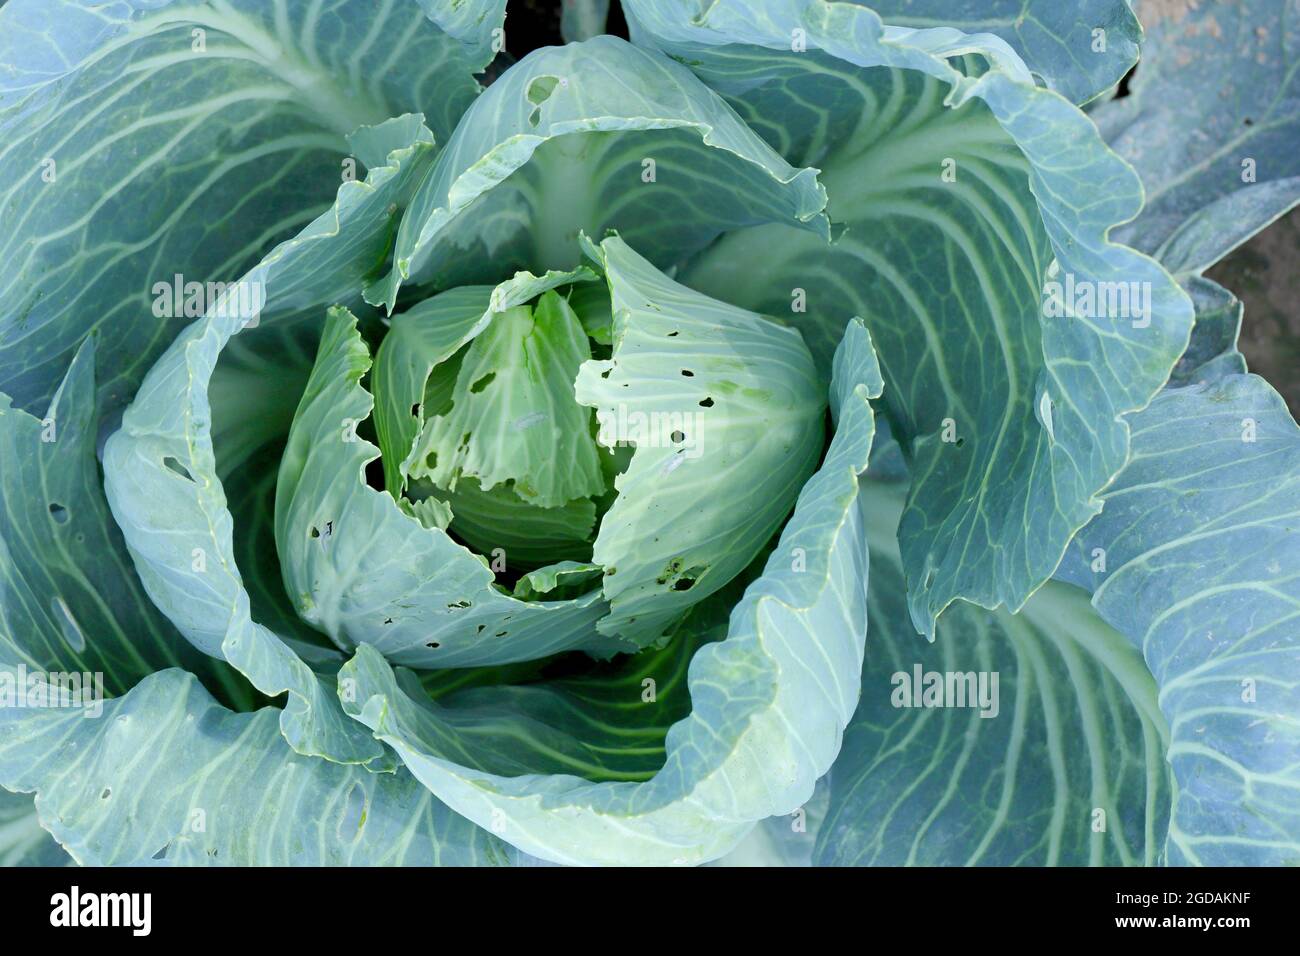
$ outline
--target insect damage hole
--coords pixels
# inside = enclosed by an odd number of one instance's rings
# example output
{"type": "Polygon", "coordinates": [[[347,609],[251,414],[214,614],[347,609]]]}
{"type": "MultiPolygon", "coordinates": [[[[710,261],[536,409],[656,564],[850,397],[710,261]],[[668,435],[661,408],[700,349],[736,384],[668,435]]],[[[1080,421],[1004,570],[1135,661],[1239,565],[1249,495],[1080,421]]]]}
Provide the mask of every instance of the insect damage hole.
{"type": "Polygon", "coordinates": [[[707,570],[707,566],[693,566],[682,572],[672,584],[672,590],[682,592],[690,590],[704,574],[707,570]]]}
{"type": "Polygon", "coordinates": [[[552,75],[542,75],[536,77],[529,82],[525,92],[526,101],[534,106],[527,117],[529,125],[535,127],[539,124],[542,104],[546,102],[562,82],[560,77],[552,75]]]}
{"type": "Polygon", "coordinates": [[[173,456],[166,456],[163,460],[164,467],[187,480],[193,482],[194,480],[190,472],[173,456]]]}

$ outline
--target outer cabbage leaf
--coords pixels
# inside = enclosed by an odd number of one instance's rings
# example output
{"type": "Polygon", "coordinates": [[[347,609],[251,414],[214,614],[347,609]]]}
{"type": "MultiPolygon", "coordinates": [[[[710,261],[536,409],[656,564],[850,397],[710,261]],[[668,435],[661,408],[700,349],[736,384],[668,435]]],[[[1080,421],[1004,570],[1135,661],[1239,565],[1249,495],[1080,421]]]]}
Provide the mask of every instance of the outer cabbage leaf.
{"type": "Polygon", "coordinates": [[[11,686],[24,672],[103,672],[107,694],[126,693],[104,702],[98,719],[87,719],[88,708],[0,707],[0,786],[39,794],[38,799],[0,789],[0,858],[9,863],[143,864],[164,858],[173,863],[235,864],[505,862],[508,849],[437,802],[407,774],[377,775],[294,754],[277,731],[278,711],[233,714],[211,698],[191,673],[169,668],[181,663],[241,708],[254,703],[253,691],[233,669],[184,642],[142,592],[101,494],[95,455],[94,341],[84,342],[42,421],[8,406],[0,407],[0,477],[5,481],[0,542],[0,622],[0,680],[11,686]]]}
{"type": "MultiPolygon", "coordinates": [[[[885,27],[874,12],[855,3],[814,0],[766,0],[757,4],[720,0],[701,12],[687,0],[629,0],[625,5],[631,36],[639,47],[661,50],[683,64],[724,97],[748,125],[792,164],[819,165],[832,153],[873,141],[872,124],[901,106],[862,83],[855,66],[865,48],[873,65],[883,59],[888,65],[935,72],[935,60],[976,52],[1014,78],[1030,85],[1033,81],[1028,67],[1005,40],[990,33],[967,34],[948,27],[918,30],[907,27],[885,27]]],[[[837,329],[829,329],[827,358],[836,344],[837,329]]]]}
{"type": "Polygon", "coordinates": [[[40,866],[44,867],[73,865],[74,861],[41,825],[36,813],[33,799],[28,795],[0,789],[0,866],[40,866]]]}
{"type": "MultiPolygon", "coordinates": [[[[0,663],[36,671],[102,674],[106,693],[122,693],[143,677],[161,668],[181,666],[198,674],[235,706],[250,706],[254,697],[238,673],[187,645],[151,603],[132,572],[123,541],[104,500],[95,454],[96,424],[94,340],[83,343],[42,419],[12,407],[7,396],[0,394],[0,584],[0,663]]],[[[0,726],[14,712],[0,707],[0,726]]]]}
{"type": "Polygon", "coordinates": [[[1228,374],[1217,381],[1166,391],[1132,419],[1134,458],[1106,492],[1104,512],[1081,532],[1059,574],[1093,591],[1092,602],[1101,615],[1139,648],[1159,688],[1159,702],[1171,731],[1168,759],[1178,784],[1165,853],[1170,864],[1241,865],[1294,865],[1300,858],[1300,721],[1300,432],[1282,400],[1261,378],[1228,374]]]}
{"type": "MultiPolygon", "coordinates": [[[[1218,261],[1300,202],[1300,175],[1294,177],[1241,187],[1238,191],[1226,194],[1193,212],[1175,228],[1153,255],[1174,274],[1198,274],[1218,261]]],[[[1144,244],[1135,236],[1134,241],[1135,245],[1144,244]]],[[[1300,130],[1294,138],[1300,144],[1300,130]]]]}
{"type": "Polygon", "coordinates": [[[1068,4],[1055,0],[871,0],[866,4],[890,24],[915,28],[950,27],[969,33],[993,33],[1008,42],[1035,74],[1073,103],[1083,104],[1116,85],[1137,60],[1143,31],[1127,0],[1074,0],[1068,4]]]}
{"type": "Polygon", "coordinates": [[[716,866],[733,867],[806,867],[812,865],[816,839],[829,805],[830,788],[828,775],[817,782],[812,798],[788,815],[771,817],[761,822],[730,852],[715,862],[716,866]]]}
{"type": "Polygon", "coordinates": [[[888,386],[883,401],[894,434],[908,455],[914,481],[899,531],[912,620],[926,634],[951,600],[1017,609],[1054,570],[1071,536],[1101,508],[1097,493],[1125,463],[1128,445],[1124,414],[1145,405],[1165,381],[1188,339],[1193,311],[1186,297],[1157,262],[1107,240],[1111,227],[1137,214],[1142,189],[1133,171],[1107,148],[1086,116],[1054,92],[1036,87],[1003,41],[946,30],[887,28],[863,6],[817,0],[771,0],[754,6],[721,0],[695,19],[679,15],[682,5],[664,0],[629,0],[640,38],[685,60],[786,156],[818,164],[829,197],[828,214],[844,231],[831,245],[777,225],[741,230],[721,238],[680,275],[686,284],[753,310],[790,315],[823,362],[845,316],[860,315],[872,331],[888,386]],[[1058,311],[1048,281],[1093,292],[1058,311]],[[797,29],[807,50],[790,50],[797,29]]]}
{"type": "Polygon", "coordinates": [[[903,486],[871,483],[860,497],[870,545],[872,585],[861,699],[830,777],[830,807],[818,835],[815,862],[820,865],[1152,865],[1162,860],[1173,784],[1165,760],[1169,731],[1157,705],[1155,684],[1139,653],[1090,608],[1086,592],[1052,581],[1033,595],[1018,614],[959,604],[941,619],[934,643],[921,642],[909,624],[895,527],[903,506],[903,486]],[[974,675],[977,683],[960,685],[964,706],[920,707],[916,667],[924,674],[974,675]]]}
{"type": "MultiPolygon", "coordinates": [[[[559,863],[686,864],[717,858],[732,848],[763,818],[788,813],[806,802],[837,751],[841,732],[857,700],[858,682],[843,680],[860,669],[866,610],[866,558],[858,496],[858,475],[865,469],[873,429],[869,398],[880,393],[881,382],[866,329],[857,322],[850,324],[837,360],[830,401],[838,426],[822,468],[808,481],[764,571],[732,611],[726,638],[697,650],[687,671],[691,713],[667,732],[665,761],[647,781],[599,782],[555,770],[554,756],[512,749],[525,766],[494,767],[491,753],[461,753],[451,717],[417,693],[372,649],[363,647],[343,673],[356,681],[356,702],[344,706],[398,751],[409,769],[442,800],[527,853],[559,863]]],[[[497,736],[512,729],[521,741],[538,739],[532,715],[503,713],[497,736]]],[[[580,710],[564,721],[582,735],[593,716],[580,710]]]]}
{"type": "Polygon", "coordinates": [[[658,266],[675,262],[729,229],[761,222],[784,221],[825,235],[824,194],[811,169],[796,170],[774,153],[723,102],[680,65],[609,35],[582,42],[536,50],[506,71],[469,110],[403,219],[397,238],[393,273],[367,291],[368,300],[392,309],[402,282],[429,283],[441,289],[491,280],[510,269],[570,269],[579,262],[578,232],[599,236],[612,227],[658,266]]]}
{"type": "Polygon", "coordinates": [[[610,0],[564,0],[561,12],[561,34],[566,42],[575,42],[585,40],[604,33],[609,10],[610,0]]]}
{"type": "Polygon", "coordinates": [[[40,408],[48,401],[79,342],[93,330],[104,330],[99,352],[99,391],[107,409],[120,409],[136,391],[144,373],[185,325],[183,318],[159,318],[154,314],[155,283],[174,279],[233,282],[277,241],[295,234],[326,209],[344,171],[349,131],[411,110],[430,109],[429,124],[442,141],[479,91],[472,76],[492,55],[484,29],[502,23],[504,0],[469,0],[450,12],[443,4],[333,0],[307,5],[280,0],[215,0],[200,4],[169,0],[13,0],[0,11],[0,177],[6,228],[0,238],[0,386],[21,408],[40,408]]]}
{"type": "Polygon", "coordinates": [[[1242,322],[1243,305],[1231,292],[1211,280],[1198,275],[1184,277],[1183,286],[1191,297],[1195,308],[1195,322],[1187,349],[1171,374],[1170,386],[1179,386],[1198,382],[1213,381],[1224,376],[1246,373],[1245,357],[1236,349],[1242,322]]]}
{"type": "Polygon", "coordinates": [[[301,635],[277,634],[255,619],[234,550],[233,521],[214,451],[213,429],[223,410],[213,407],[209,389],[217,362],[230,339],[239,333],[257,341],[335,302],[356,302],[361,282],[383,261],[396,216],[428,167],[432,137],[416,117],[399,117],[366,133],[367,149],[383,149],[388,165],[372,168],[366,179],[342,184],[334,207],[293,239],[278,246],[241,281],[263,291],[265,303],[255,329],[231,310],[215,308],[179,336],[148,376],[123,420],[123,427],[108,440],[104,453],[105,491],[140,578],[151,600],[198,649],[231,663],[267,696],[290,692],[280,723],[290,746],[301,753],[343,761],[388,763],[380,747],[363,735],[338,707],[330,675],[339,664],[339,652],[302,643],[301,635]]]}
{"type": "Polygon", "coordinates": [[[1103,105],[1092,114],[1114,149],[1135,167],[1145,184],[1146,202],[1140,216],[1116,232],[1118,239],[1153,254],[1173,271],[1200,272],[1300,201],[1300,79],[1294,65],[1300,54],[1300,7],[1295,0],[1241,0],[1233,3],[1141,3],[1139,7],[1148,38],[1128,96],[1103,105]]]}
{"type": "Polygon", "coordinates": [[[0,781],[7,787],[34,793],[38,817],[78,863],[85,865],[464,865],[510,863],[510,848],[441,804],[404,770],[384,775],[297,754],[284,743],[274,708],[235,714],[218,705],[189,673],[169,669],[147,677],[125,696],[105,702],[101,719],[87,720],[80,710],[17,709],[0,730],[0,781]]]}
{"type": "MultiPolygon", "coordinates": [[[[125,547],[104,501],[95,454],[96,393],[94,379],[94,340],[87,340],[80,348],[41,420],[11,406],[8,396],[0,394],[0,523],[0,671],[6,672],[2,680],[17,680],[22,674],[71,674],[101,676],[106,694],[124,690],[155,669],[182,664],[203,676],[231,702],[243,707],[252,704],[251,688],[229,667],[206,657],[182,641],[168,622],[148,601],[130,569],[125,547]]],[[[67,865],[73,861],[44,828],[30,796],[0,789],[0,865],[67,865]]],[[[9,705],[0,707],[0,740],[4,740],[31,712],[9,705]]]]}

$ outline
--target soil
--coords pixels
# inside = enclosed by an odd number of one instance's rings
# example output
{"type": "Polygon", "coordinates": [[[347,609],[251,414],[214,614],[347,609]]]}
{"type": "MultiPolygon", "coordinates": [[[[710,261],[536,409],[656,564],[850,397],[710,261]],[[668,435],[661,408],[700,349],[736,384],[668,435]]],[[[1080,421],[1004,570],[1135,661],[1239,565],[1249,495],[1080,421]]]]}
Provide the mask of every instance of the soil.
{"type": "Polygon", "coordinates": [[[1293,415],[1300,419],[1300,208],[1276,222],[1206,272],[1207,277],[1229,289],[1244,303],[1244,313],[1239,348],[1245,357],[1250,370],[1269,381],[1287,401],[1293,415]]]}

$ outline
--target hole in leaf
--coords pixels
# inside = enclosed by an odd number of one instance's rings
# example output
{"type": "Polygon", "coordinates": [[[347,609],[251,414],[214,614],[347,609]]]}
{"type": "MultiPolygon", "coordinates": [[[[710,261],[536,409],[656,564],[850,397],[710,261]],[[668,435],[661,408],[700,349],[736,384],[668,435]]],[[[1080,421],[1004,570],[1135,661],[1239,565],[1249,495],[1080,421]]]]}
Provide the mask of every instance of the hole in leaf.
{"type": "Polygon", "coordinates": [[[437,649],[441,646],[439,642],[429,642],[425,645],[431,649],[437,649]]]}
{"type": "Polygon", "coordinates": [[[525,94],[528,101],[534,105],[539,105],[545,102],[551,96],[561,80],[558,76],[546,74],[538,76],[529,82],[525,94]]]}
{"type": "Polygon", "coordinates": [[[419,402],[412,404],[410,413],[412,417],[419,417],[420,409],[421,406],[419,402]]]}
{"type": "Polygon", "coordinates": [[[703,575],[708,570],[708,566],[701,565],[697,565],[689,568],[682,572],[678,578],[672,584],[672,590],[680,592],[690,590],[694,585],[703,575]]]}
{"type": "Polygon", "coordinates": [[[530,126],[536,127],[540,121],[541,105],[547,101],[561,82],[559,77],[552,75],[543,75],[534,78],[528,85],[525,92],[526,100],[534,106],[528,117],[528,122],[530,126]]]}
{"type": "Polygon", "coordinates": [[[470,388],[471,393],[477,394],[482,392],[494,379],[496,374],[495,372],[489,372],[473,383],[470,388]]]}
{"type": "Polygon", "coordinates": [[[686,434],[679,430],[671,432],[670,438],[673,443],[680,444],[686,440],[686,434]]]}
{"type": "Polygon", "coordinates": [[[100,800],[105,800],[110,797],[112,792],[110,787],[105,787],[100,795],[100,800]]]}
{"type": "Polygon", "coordinates": [[[694,377],[694,372],[688,369],[681,369],[681,375],[687,377],[694,377]]]}
{"type": "Polygon", "coordinates": [[[48,507],[51,515],[57,523],[62,524],[68,523],[69,515],[67,509],[62,505],[56,502],[51,502],[48,507]]]}
{"type": "Polygon", "coordinates": [[[698,403],[702,407],[709,408],[714,406],[714,402],[711,397],[707,397],[698,403]]]}
{"type": "Polygon", "coordinates": [[[189,481],[193,482],[194,480],[190,472],[173,456],[167,456],[162,460],[165,467],[189,481]]]}

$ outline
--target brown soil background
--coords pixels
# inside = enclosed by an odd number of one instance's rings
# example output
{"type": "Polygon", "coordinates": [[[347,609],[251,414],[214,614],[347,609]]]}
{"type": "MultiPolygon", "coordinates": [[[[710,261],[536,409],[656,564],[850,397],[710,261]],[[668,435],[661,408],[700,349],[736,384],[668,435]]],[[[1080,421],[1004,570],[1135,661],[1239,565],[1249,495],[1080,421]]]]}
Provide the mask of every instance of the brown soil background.
{"type": "Polygon", "coordinates": [[[1207,276],[1235,293],[1243,301],[1244,313],[1239,348],[1246,358],[1250,370],[1268,380],[1285,398],[1294,416],[1300,419],[1300,213],[1298,209],[1283,217],[1206,272],[1207,276]]]}

